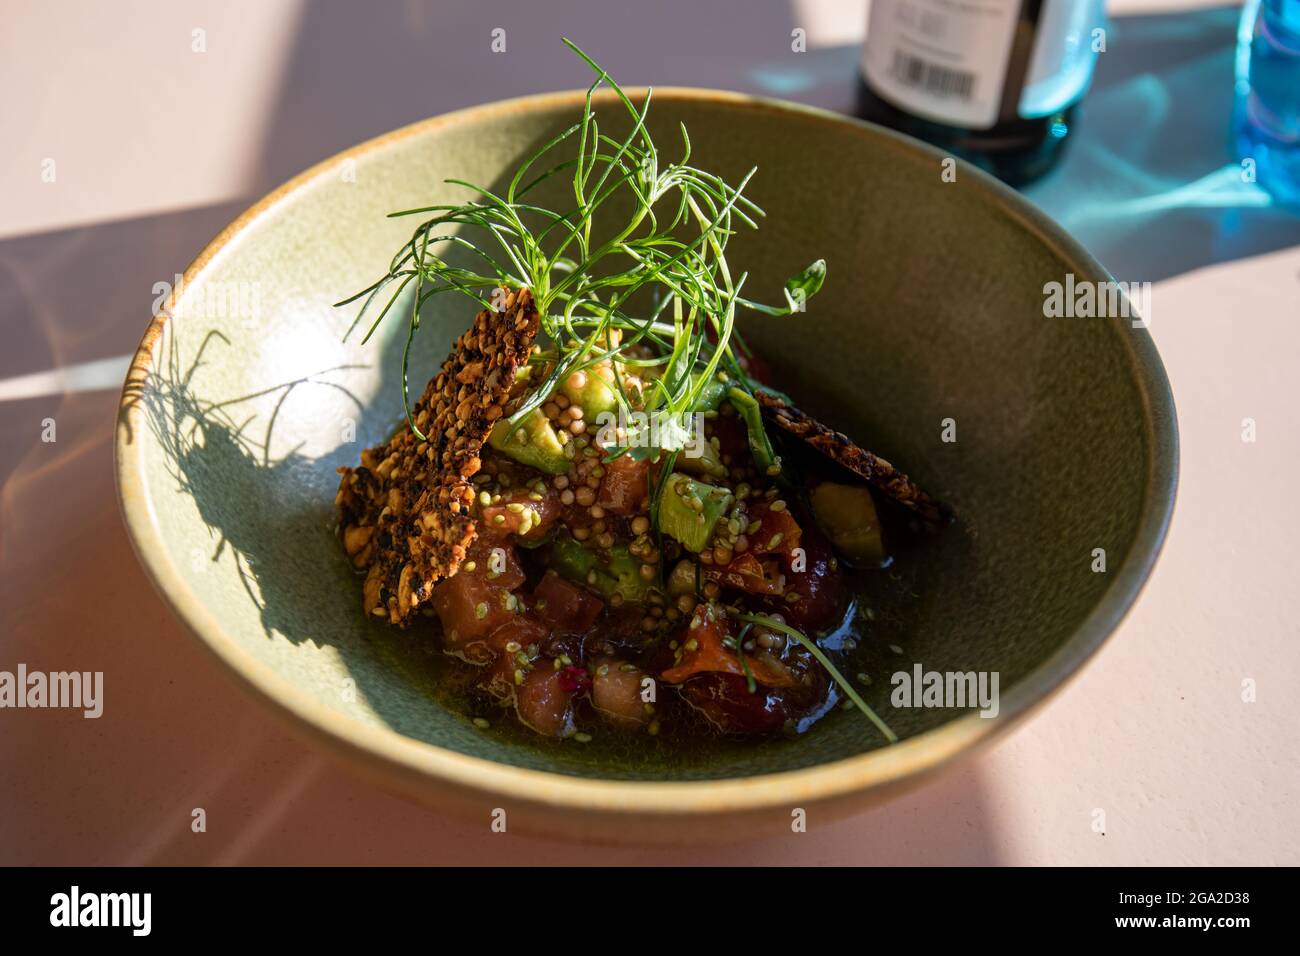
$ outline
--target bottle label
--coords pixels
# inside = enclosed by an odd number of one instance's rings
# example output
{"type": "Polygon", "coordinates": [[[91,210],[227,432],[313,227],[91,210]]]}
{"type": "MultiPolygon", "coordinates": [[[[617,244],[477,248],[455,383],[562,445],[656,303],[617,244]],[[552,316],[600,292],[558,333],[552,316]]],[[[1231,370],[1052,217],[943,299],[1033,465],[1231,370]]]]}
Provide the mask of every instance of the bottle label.
{"type": "Polygon", "coordinates": [[[872,0],[862,64],[863,74],[876,93],[899,108],[928,120],[971,129],[989,129],[998,121],[1011,49],[1022,0],[872,0]]]}
{"type": "Polygon", "coordinates": [[[1103,0],[1042,0],[1037,25],[1037,36],[1019,100],[1018,111],[1020,116],[1031,119],[1046,116],[1064,109],[1080,99],[1089,85],[1097,58],[1096,44],[1104,19],[1103,0]]]}

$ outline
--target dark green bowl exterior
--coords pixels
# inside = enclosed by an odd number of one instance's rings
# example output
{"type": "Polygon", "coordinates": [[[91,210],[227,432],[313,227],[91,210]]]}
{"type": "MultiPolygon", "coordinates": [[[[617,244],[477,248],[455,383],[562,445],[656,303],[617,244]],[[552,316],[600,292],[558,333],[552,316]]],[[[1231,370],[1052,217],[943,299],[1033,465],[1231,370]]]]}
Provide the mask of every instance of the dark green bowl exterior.
{"type": "MultiPolygon", "coordinates": [[[[1157,555],[1175,498],[1177,450],[1173,398],[1148,333],[1121,319],[1045,318],[1044,285],[1052,281],[1109,281],[1105,269],[1023,198],[964,164],[953,182],[944,181],[941,154],[890,132],[823,112],[723,94],[657,91],[650,125],[665,154],[675,155],[679,120],[690,128],[694,161],[734,179],[757,165],[750,192],[768,213],[760,231],[736,236],[728,258],[751,276],[746,293],[772,301],[784,279],[818,256],[830,263],[826,287],[803,316],[742,320],[747,340],[775,366],[782,386],[824,419],[894,462],[954,507],[960,522],[926,547],[909,610],[901,666],[1000,672],[1003,711],[986,729],[1004,727],[1065,680],[1105,639],[1134,600],[1157,555]],[[1097,548],[1106,551],[1106,572],[1092,570],[1097,548]],[[957,441],[941,440],[947,419],[955,422],[957,441]]],[[[467,195],[439,181],[458,176],[497,186],[520,159],[575,118],[576,97],[551,95],[466,111],[398,132],[322,164],[251,210],[195,263],[171,316],[154,321],[127,386],[117,453],[125,513],[143,560],[178,613],[251,685],[297,714],[329,711],[347,723],[508,765],[586,778],[665,780],[738,778],[846,761],[881,743],[859,714],[837,713],[803,738],[712,752],[698,759],[664,758],[635,740],[613,748],[531,742],[480,730],[434,694],[437,655],[417,632],[394,633],[363,618],[358,586],[331,533],[336,469],[385,436],[400,415],[401,319],[383,326],[368,346],[341,339],[354,311],[330,306],[379,275],[414,222],[386,220],[385,212],[467,195]]],[[[415,389],[431,374],[472,311],[465,301],[445,298],[416,341],[415,389]]],[[[980,720],[948,711],[893,711],[879,686],[873,696],[897,731],[919,743],[950,722],[980,720]]],[[[894,776],[930,769],[920,750],[894,776]]]]}

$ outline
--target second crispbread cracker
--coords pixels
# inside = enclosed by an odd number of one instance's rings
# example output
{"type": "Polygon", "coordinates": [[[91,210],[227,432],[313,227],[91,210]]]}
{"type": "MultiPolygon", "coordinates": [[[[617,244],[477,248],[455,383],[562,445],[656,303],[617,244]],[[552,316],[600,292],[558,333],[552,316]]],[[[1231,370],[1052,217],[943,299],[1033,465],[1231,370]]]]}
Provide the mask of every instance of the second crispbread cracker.
{"type": "Polygon", "coordinates": [[[457,571],[476,535],[471,479],[481,468],[480,452],[494,424],[502,417],[518,368],[527,362],[541,323],[530,290],[522,289],[507,295],[504,312],[480,311],[411,412],[415,423],[428,440],[422,440],[404,423],[388,442],[362,452],[360,466],[339,469],[342,476],[336,502],[341,510],[340,535],[354,566],[367,572],[362,598],[366,612],[399,625],[409,624],[414,611],[429,597],[434,584],[457,571]]]}
{"type": "Polygon", "coordinates": [[[915,513],[926,526],[937,529],[952,522],[952,512],[946,505],[934,499],[888,461],[857,445],[845,435],[830,428],[795,406],[768,392],[758,391],[756,397],[765,411],[783,431],[802,440],[822,454],[861,477],[892,499],[915,513]]]}

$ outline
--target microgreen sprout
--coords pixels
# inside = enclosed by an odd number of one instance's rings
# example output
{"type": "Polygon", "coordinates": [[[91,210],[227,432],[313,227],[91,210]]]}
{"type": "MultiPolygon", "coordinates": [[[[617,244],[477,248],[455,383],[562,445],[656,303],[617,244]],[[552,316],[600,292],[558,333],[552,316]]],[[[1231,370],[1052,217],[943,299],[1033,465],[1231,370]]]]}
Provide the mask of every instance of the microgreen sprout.
{"type": "Polygon", "coordinates": [[[366,342],[409,287],[413,295],[403,356],[403,402],[411,429],[424,440],[413,419],[407,384],[411,345],[429,299],[446,292],[460,293],[487,309],[494,288],[530,288],[541,317],[542,331],[550,344],[550,372],[511,414],[510,423],[516,426],[570,375],[610,360],[617,389],[625,401],[623,367],[659,366],[643,406],[681,415],[694,411],[707,384],[721,370],[735,390],[750,394],[756,385],[745,373],[732,346],[737,308],[780,316],[800,311],[825,280],[825,261],[817,260],[785,284],[785,305],[767,306],[740,296],[748,274],[734,275],[725,257],[728,241],[740,227],[755,228],[764,211],[743,192],[757,170],[752,169],[735,185],[690,163],[691,143],[685,125],[680,126],[681,156],[675,162],[659,151],[646,126],[652,91],[638,106],[596,61],[567,39],[563,42],[597,75],[586,93],[581,120],[562,130],[526,159],[499,191],[459,178],[444,181],[473,191],[474,199],[397,211],[391,217],[426,216],[377,281],[337,305],[362,301],[351,331],[368,320],[366,342]],[[594,105],[595,93],[607,85],[631,129],[619,139],[601,130],[594,105]],[[559,213],[530,201],[532,190],[561,174],[571,177],[572,206],[559,213]],[[649,344],[659,355],[650,359],[630,347],[649,344]],[[448,261],[452,251],[467,252],[469,265],[448,261]]]}

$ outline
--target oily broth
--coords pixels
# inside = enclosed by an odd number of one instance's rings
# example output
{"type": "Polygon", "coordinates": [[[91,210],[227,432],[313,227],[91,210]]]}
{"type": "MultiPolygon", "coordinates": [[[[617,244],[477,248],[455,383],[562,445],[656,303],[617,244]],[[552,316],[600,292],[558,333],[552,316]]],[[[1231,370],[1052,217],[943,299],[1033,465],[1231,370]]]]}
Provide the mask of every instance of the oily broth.
{"type": "MultiPolygon", "coordinates": [[[[773,747],[844,721],[859,723],[867,749],[886,744],[876,729],[847,700],[832,681],[825,705],[804,718],[799,725],[766,737],[723,734],[679,697],[671,685],[660,684],[657,708],[662,727],[657,735],[618,728],[605,720],[583,699],[575,710],[575,728],[591,736],[588,742],[542,736],[521,723],[512,710],[494,703],[473,687],[480,670],[440,651],[439,622],[430,618],[390,643],[390,651],[423,674],[437,704],[471,723],[477,717],[489,725],[475,730],[513,748],[526,748],[544,753],[579,747],[581,761],[634,775],[654,774],[655,768],[702,769],[724,757],[773,747]]],[[[818,642],[871,706],[889,722],[888,690],[891,673],[911,664],[905,648],[918,596],[915,585],[925,543],[921,546],[904,548],[885,569],[844,569],[850,602],[841,625],[818,642]],[[859,675],[870,677],[870,684],[860,683],[859,675]]]]}

